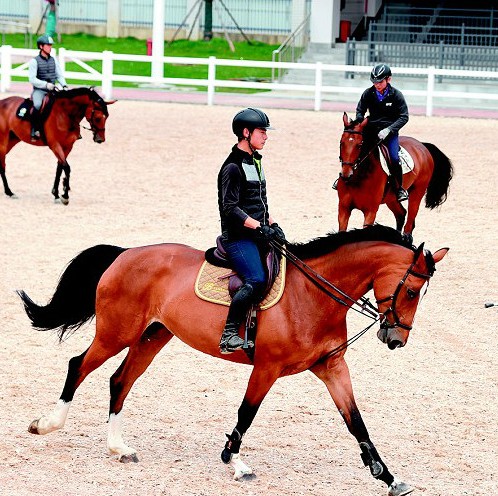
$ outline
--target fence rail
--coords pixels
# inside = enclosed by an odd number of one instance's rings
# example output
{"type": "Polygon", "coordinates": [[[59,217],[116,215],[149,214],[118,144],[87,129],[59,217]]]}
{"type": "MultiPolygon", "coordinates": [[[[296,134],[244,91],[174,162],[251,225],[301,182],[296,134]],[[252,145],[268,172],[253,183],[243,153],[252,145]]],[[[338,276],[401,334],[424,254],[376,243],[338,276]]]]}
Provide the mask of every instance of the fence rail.
{"type": "MultiPolygon", "coordinates": [[[[121,54],[116,54],[110,51],[94,52],[72,51],[60,48],[58,54],[58,59],[68,81],[72,79],[101,83],[102,93],[106,99],[112,99],[113,82],[121,82],[156,85],[203,86],[207,87],[206,104],[214,105],[216,88],[232,88],[300,92],[311,92],[314,100],[314,110],[319,111],[326,93],[350,94],[360,94],[365,88],[355,86],[343,76],[350,74],[369,75],[372,66],[331,65],[320,63],[299,63],[218,59],[214,57],[204,58],[174,57],[161,57],[160,61],[164,64],[202,65],[208,67],[208,75],[206,79],[175,78],[129,75],[114,72],[114,61],[129,61],[146,63],[152,65],[152,56],[121,54]],[[216,78],[216,69],[223,66],[240,67],[254,67],[272,69],[287,69],[313,71],[315,84],[287,84],[276,82],[266,82],[222,80],[216,78]],[[343,85],[322,85],[323,75],[327,70],[342,77],[343,85]],[[76,63],[83,71],[64,71],[68,60],[76,63]],[[96,60],[103,62],[101,72],[88,65],[85,61],[96,60]]],[[[426,116],[432,116],[435,101],[439,98],[498,100],[498,94],[460,91],[436,90],[436,78],[444,76],[470,79],[481,77],[498,80],[498,72],[492,72],[438,69],[433,67],[423,68],[394,67],[396,74],[415,75],[426,79],[425,89],[407,89],[402,92],[408,96],[425,97],[426,116]]],[[[28,60],[37,54],[37,50],[25,49],[15,49],[8,45],[0,47],[1,70],[0,77],[0,93],[9,90],[13,77],[28,79],[28,60]],[[24,58],[26,62],[18,62],[24,58]]],[[[336,77],[337,82],[341,82],[341,77],[336,77]]]]}

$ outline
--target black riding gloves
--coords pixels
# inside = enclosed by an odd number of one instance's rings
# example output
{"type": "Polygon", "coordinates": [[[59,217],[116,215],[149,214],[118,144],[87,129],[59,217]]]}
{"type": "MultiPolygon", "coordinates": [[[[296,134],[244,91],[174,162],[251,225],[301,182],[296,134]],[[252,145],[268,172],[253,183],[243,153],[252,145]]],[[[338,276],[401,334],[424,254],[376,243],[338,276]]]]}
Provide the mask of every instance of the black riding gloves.
{"type": "Polygon", "coordinates": [[[286,243],[285,236],[283,230],[279,227],[277,223],[273,223],[271,226],[267,225],[261,225],[257,230],[261,238],[268,242],[273,241],[280,243],[286,243]]]}
{"type": "Polygon", "coordinates": [[[277,223],[273,223],[270,227],[275,231],[275,240],[282,244],[286,243],[286,240],[285,235],[282,229],[277,223]]]}

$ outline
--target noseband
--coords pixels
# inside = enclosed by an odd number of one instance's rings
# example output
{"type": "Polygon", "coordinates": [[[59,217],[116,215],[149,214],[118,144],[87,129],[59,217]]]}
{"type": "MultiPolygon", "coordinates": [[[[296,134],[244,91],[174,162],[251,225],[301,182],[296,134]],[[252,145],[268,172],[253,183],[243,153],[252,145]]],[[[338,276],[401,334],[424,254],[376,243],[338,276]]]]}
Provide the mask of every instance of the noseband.
{"type": "Polygon", "coordinates": [[[424,274],[414,271],[413,268],[418,258],[416,257],[397,286],[393,294],[381,299],[376,300],[377,305],[391,300],[391,305],[385,312],[381,314],[381,328],[386,330],[398,327],[411,332],[412,327],[402,323],[396,311],[396,304],[399,294],[409,275],[424,279],[429,281],[433,274],[424,274]],[[394,322],[390,323],[387,319],[387,314],[392,314],[394,322]]]}

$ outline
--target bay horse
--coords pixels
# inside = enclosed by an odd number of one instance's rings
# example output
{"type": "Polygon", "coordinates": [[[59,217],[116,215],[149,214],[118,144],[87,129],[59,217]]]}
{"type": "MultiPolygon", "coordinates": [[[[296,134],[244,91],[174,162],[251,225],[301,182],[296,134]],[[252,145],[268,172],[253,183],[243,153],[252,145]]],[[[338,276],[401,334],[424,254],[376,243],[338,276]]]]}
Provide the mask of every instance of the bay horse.
{"type": "MultiPolygon", "coordinates": [[[[389,486],[389,496],[398,496],[412,492],[409,485],[394,478],[374,446],[355,402],[345,354],[348,343],[346,313],[372,288],[377,305],[369,303],[375,311],[372,324],[380,323],[377,337],[391,349],[406,346],[419,300],[435,270],[435,266],[446,254],[449,248],[443,248],[432,254],[421,245],[417,249],[407,243],[399,232],[389,227],[375,226],[327,235],[305,243],[288,245],[284,253],[300,261],[288,266],[285,291],[279,303],[260,313],[253,358],[241,351],[228,355],[220,353],[219,341],[227,314],[226,307],[202,300],[195,295],[194,286],[198,272],[205,259],[205,252],[185,245],[169,243],[131,248],[99,245],[84,250],[70,262],[61,276],[53,296],[46,305],[35,304],[24,291],[18,291],[33,327],[38,330],[56,330],[61,341],[96,315],[96,335],[87,350],[70,360],[66,379],[60,398],[52,412],[32,422],[28,431],[35,434],[47,434],[64,426],[74,394],[85,378],[107,360],[128,347],[127,355],[110,380],[109,422],[107,444],[109,452],[123,462],[138,461],[136,450],[123,441],[122,412],[124,402],[133,384],[143,374],[159,351],[174,337],[195,349],[214,357],[253,366],[243,400],[238,411],[238,421],[222,452],[222,460],[233,468],[236,481],[253,472],[240,458],[241,443],[267,393],[278,378],[310,370],[324,383],[351,433],[357,440],[365,466],[369,466],[372,475],[389,486]],[[334,281],[335,286],[323,285],[323,281],[334,281]]],[[[368,300],[364,297],[360,305],[362,313],[368,300]]]]}
{"type": "Polygon", "coordinates": [[[17,110],[25,99],[17,96],[13,96],[0,100],[0,174],[6,195],[15,198],[16,196],[9,187],[6,175],[6,156],[13,147],[21,141],[36,146],[48,146],[57,159],[57,168],[52,193],[55,199],[66,205],[69,203],[70,177],[70,168],[67,158],[72,149],[75,142],[81,137],[80,130],[80,123],[84,117],[90,125],[94,142],[102,144],[105,140],[105,123],[109,115],[107,106],[116,101],[106,101],[92,88],[81,87],[68,90],[55,90],[49,93],[49,102],[47,106],[50,110],[48,116],[44,117],[45,112],[42,108],[41,114],[44,121],[43,125],[42,138],[36,141],[31,141],[31,123],[29,119],[22,119],[17,116],[17,110]],[[64,172],[62,197],[59,196],[59,185],[62,172],[64,172]]]}
{"type": "Polygon", "coordinates": [[[388,177],[381,167],[378,145],[365,140],[364,130],[368,122],[368,117],[360,122],[350,120],[345,112],[343,116],[344,130],[340,140],[340,153],[339,158],[341,165],[340,179],[336,185],[339,199],[338,213],[339,231],[346,230],[353,209],[361,210],[364,216],[364,226],[372,225],[375,221],[379,206],[385,203],[395,216],[397,230],[404,232],[408,240],[412,240],[415,221],[424,194],[426,208],[433,209],[445,202],[453,172],[452,162],[433,144],[420,142],[411,137],[399,136],[399,143],[411,156],[414,161],[413,171],[403,174],[403,186],[409,193],[408,212],[398,200],[388,181],[388,177]]]}

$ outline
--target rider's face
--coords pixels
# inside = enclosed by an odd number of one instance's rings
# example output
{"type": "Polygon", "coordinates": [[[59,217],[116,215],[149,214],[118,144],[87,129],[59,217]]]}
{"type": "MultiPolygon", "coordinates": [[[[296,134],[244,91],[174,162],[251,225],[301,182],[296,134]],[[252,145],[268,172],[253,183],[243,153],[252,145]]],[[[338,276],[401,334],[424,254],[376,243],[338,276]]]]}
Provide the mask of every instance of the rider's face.
{"type": "Polygon", "coordinates": [[[51,53],[52,45],[50,44],[44,44],[42,45],[41,46],[41,51],[48,55],[51,53]]]}
{"type": "Polygon", "coordinates": [[[389,77],[377,83],[373,83],[373,84],[377,91],[382,92],[386,89],[388,83],[390,82],[391,78],[389,77]]]}
{"type": "Polygon", "coordinates": [[[267,129],[255,128],[251,135],[250,142],[252,147],[257,150],[261,150],[263,148],[268,137],[266,130],[267,129]]]}

